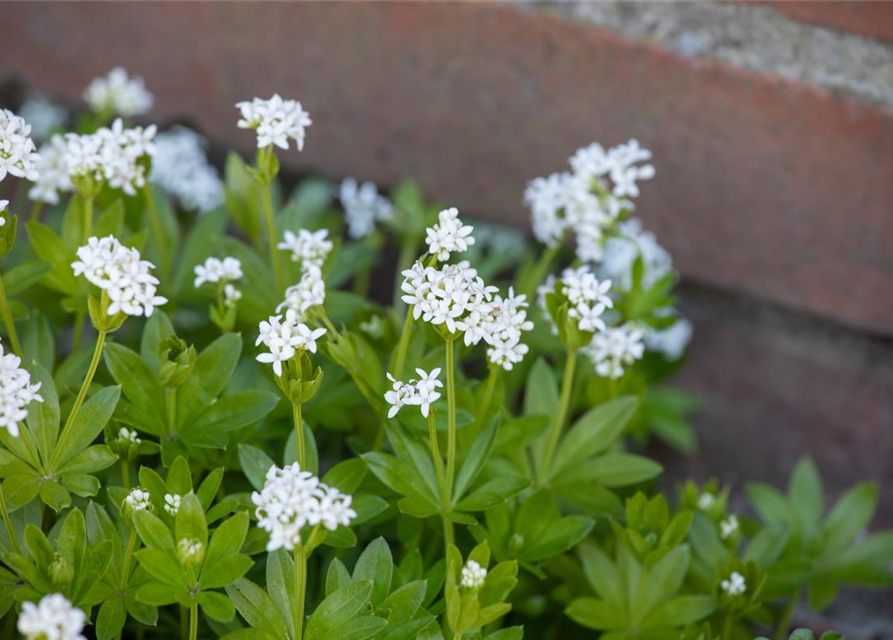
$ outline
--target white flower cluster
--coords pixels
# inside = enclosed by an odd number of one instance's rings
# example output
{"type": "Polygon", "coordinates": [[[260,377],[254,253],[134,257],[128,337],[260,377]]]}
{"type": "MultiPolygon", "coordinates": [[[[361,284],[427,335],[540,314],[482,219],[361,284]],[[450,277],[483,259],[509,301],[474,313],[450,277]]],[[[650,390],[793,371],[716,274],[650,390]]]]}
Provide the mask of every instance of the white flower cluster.
{"type": "Polygon", "coordinates": [[[107,182],[109,186],[132,196],[146,184],[146,169],[149,157],[153,157],[157,151],[154,141],[156,126],[124,128],[122,120],[116,119],[111,128],[102,128],[92,134],[78,134],[54,135],[48,144],[43,146],[41,151],[44,158],[39,166],[40,177],[29,193],[30,199],[55,204],[59,201],[58,193],[74,190],[72,179],[84,176],[92,177],[97,182],[107,182]]]}
{"type": "Polygon", "coordinates": [[[168,493],[164,497],[165,504],[164,509],[170,516],[175,517],[178,512],[182,502],[182,496],[168,493]]]}
{"type": "Polygon", "coordinates": [[[291,259],[295,262],[301,262],[303,268],[311,264],[321,268],[334,245],[328,238],[328,229],[322,229],[314,232],[304,229],[300,229],[297,234],[289,230],[284,231],[283,241],[277,244],[277,249],[291,251],[291,259]]]}
{"type": "Polygon", "coordinates": [[[120,312],[130,316],[151,316],[155,308],[166,303],[167,299],[157,294],[158,279],[149,272],[155,265],[141,259],[138,249],[125,247],[112,235],[103,238],[91,237],[86,245],[79,248],[77,252],[78,261],[71,263],[75,276],[83,275],[92,283],[106,292],[111,303],[108,308],[108,315],[113,316],[120,312]]]}
{"type": "Polygon", "coordinates": [[[590,344],[581,349],[591,360],[598,376],[611,379],[618,379],[622,377],[627,367],[643,357],[645,348],[643,342],[644,332],[633,323],[627,323],[617,327],[607,327],[594,334],[590,344]]]}
{"type": "Polygon", "coordinates": [[[233,284],[227,283],[224,287],[224,304],[228,307],[234,307],[242,297],[242,292],[236,288],[233,284]]]}
{"type": "Polygon", "coordinates": [[[2,345],[0,345],[0,428],[5,428],[13,436],[19,436],[19,423],[25,420],[28,414],[26,407],[32,402],[43,402],[42,397],[37,393],[41,386],[40,382],[32,384],[29,372],[21,367],[21,359],[12,353],[4,354],[2,345]]]}
{"type": "Polygon", "coordinates": [[[693,334],[693,327],[691,322],[685,318],[679,316],[671,326],[665,329],[649,329],[645,336],[645,343],[648,350],[662,354],[667,360],[674,361],[680,358],[684,354],[693,334]]]}
{"type": "Polygon", "coordinates": [[[324,484],[310,472],[301,470],[297,462],[282,468],[272,466],[267,473],[262,491],[252,493],[252,501],[256,506],[255,513],[258,519],[258,526],[271,535],[266,547],[269,552],[281,548],[291,551],[302,542],[301,532],[305,527],[320,525],[333,532],[339,526],[348,526],[358,515],[351,507],[352,497],[324,484]]]}
{"type": "Polygon", "coordinates": [[[231,257],[226,257],[222,260],[214,257],[208,257],[203,264],[194,266],[195,281],[193,285],[197,288],[207,282],[213,283],[237,281],[243,277],[241,262],[237,258],[231,257]]]}
{"type": "Polygon", "coordinates": [[[71,602],[61,594],[55,593],[43,597],[37,605],[32,602],[24,602],[17,623],[18,631],[28,640],[87,640],[82,634],[87,618],[83,611],[73,606],[71,602]]]}
{"type": "Polygon", "coordinates": [[[128,429],[127,427],[121,427],[118,434],[118,439],[121,441],[127,441],[133,444],[138,444],[142,442],[138,435],[137,431],[128,429]]]}
{"type": "Polygon", "coordinates": [[[107,76],[95,78],[84,92],[84,99],[93,111],[100,113],[106,113],[128,117],[132,117],[146,113],[151,109],[153,102],[153,95],[147,90],[141,77],[129,77],[126,71],[120,67],[115,67],[107,76]]]}
{"type": "Polygon", "coordinates": [[[272,364],[276,376],[282,376],[282,363],[288,361],[300,350],[306,350],[315,353],[317,348],[316,340],[326,333],[326,329],[322,328],[312,330],[305,324],[299,322],[296,313],[290,309],[286,313],[284,319],[282,315],[271,316],[268,321],[259,322],[259,335],[256,341],[256,346],[263,344],[269,349],[269,353],[261,353],[256,358],[259,362],[272,364]]]}
{"type": "Polygon", "coordinates": [[[477,590],[483,586],[487,575],[487,569],[483,567],[477,562],[473,560],[468,560],[461,570],[460,585],[466,588],[477,590]]]}
{"type": "Polygon", "coordinates": [[[697,506],[699,510],[704,511],[709,511],[714,505],[716,503],[716,499],[715,495],[707,491],[703,491],[699,496],[697,502],[697,506]]]}
{"type": "Polygon", "coordinates": [[[31,133],[34,140],[39,142],[47,140],[53,132],[62,128],[67,117],[67,111],[63,106],[56,104],[43,97],[37,97],[26,100],[20,107],[19,114],[25,121],[31,125],[31,133]]]}
{"type": "Polygon", "coordinates": [[[506,370],[512,370],[514,364],[520,363],[529,350],[528,346],[521,342],[522,332],[533,330],[534,325],[527,317],[526,307],[528,306],[525,295],[515,295],[513,288],[509,288],[508,296],[504,298],[498,293],[490,305],[489,317],[485,324],[488,335],[484,336],[490,346],[487,350],[487,355],[492,363],[506,370]]]}
{"type": "Polygon", "coordinates": [[[388,418],[393,418],[403,406],[419,406],[423,416],[428,418],[430,409],[430,405],[437,401],[442,395],[436,390],[444,385],[437,379],[441,371],[440,367],[436,368],[429,373],[417,368],[416,372],[419,376],[418,380],[412,379],[405,383],[396,379],[388,372],[387,377],[393,384],[391,389],[385,393],[385,399],[391,406],[388,413],[388,418]]]}
{"type": "Polygon", "coordinates": [[[425,241],[429,248],[429,253],[442,262],[448,260],[451,254],[466,251],[470,245],[474,245],[475,239],[471,235],[473,227],[463,224],[458,217],[458,210],[454,207],[440,211],[437,223],[427,229],[425,241]]]}
{"type": "Polygon", "coordinates": [[[281,98],[278,94],[274,94],[270,99],[264,100],[256,97],[251,101],[240,102],[235,105],[240,110],[241,116],[236,126],[246,129],[256,129],[258,149],[274,145],[286,150],[289,148],[289,139],[293,139],[299,151],[303,148],[306,128],[312,124],[309,114],[304,111],[300,102],[281,98]]]}
{"type": "Polygon", "coordinates": [[[39,157],[34,143],[30,136],[31,128],[24,119],[5,109],[0,109],[0,182],[8,175],[33,181],[37,180],[39,174],[37,168],[39,157]]]}
{"type": "Polygon", "coordinates": [[[654,166],[637,164],[651,159],[651,153],[641,147],[635,139],[607,150],[597,143],[578,150],[569,160],[573,172],[556,173],[544,178],[536,178],[529,183],[524,194],[525,203],[531,208],[534,234],[544,245],[555,246],[571,231],[577,236],[577,256],[584,261],[600,261],[605,239],[624,212],[634,208],[629,198],[639,196],[638,181],[652,178],[654,174],[654,166]]]}
{"type": "Polygon", "coordinates": [[[743,575],[738,572],[732,572],[728,579],[721,580],[721,589],[727,594],[731,596],[741,595],[746,592],[746,581],[743,575]]]}
{"type": "Polygon", "coordinates": [[[672,271],[672,257],[658,242],[653,233],[646,231],[638,218],[633,218],[618,224],[617,235],[606,241],[602,261],[598,268],[599,275],[610,279],[621,289],[630,289],[632,282],[632,268],[638,256],[642,257],[644,268],[642,283],[646,289],[672,271]]]}
{"type": "Polygon", "coordinates": [[[737,516],[731,514],[727,519],[720,522],[720,535],[723,540],[726,540],[732,537],[739,529],[739,522],[737,516]]]}
{"type": "Polygon", "coordinates": [[[276,307],[276,312],[280,313],[283,309],[293,310],[298,320],[302,321],[307,319],[309,310],[314,307],[323,305],[325,301],[326,291],[321,269],[315,263],[308,263],[304,269],[299,283],[286,288],[284,301],[276,307]]]}
{"type": "Polygon", "coordinates": [[[150,182],[157,185],[169,194],[178,199],[183,208],[204,213],[219,207],[224,201],[224,187],[217,169],[208,161],[205,149],[207,144],[206,140],[195,132],[182,126],[176,126],[157,135],[155,141],[157,150],[152,162],[152,168],[149,178],[150,182]]]}
{"type": "Polygon", "coordinates": [[[149,493],[140,487],[135,487],[124,499],[125,508],[129,508],[131,512],[147,510],[151,507],[151,497],[149,493]]]}
{"type": "Polygon", "coordinates": [[[608,294],[612,286],[611,280],[598,280],[589,266],[583,265],[576,268],[568,268],[562,272],[559,283],[560,291],[568,300],[569,304],[568,316],[577,320],[578,328],[582,331],[589,332],[604,331],[606,326],[602,317],[606,309],[613,307],[613,302],[608,294]]]}
{"type": "Polygon", "coordinates": [[[353,240],[368,236],[375,231],[376,223],[391,220],[394,212],[392,203],[386,198],[378,193],[375,184],[368,182],[360,184],[354,178],[347,178],[340,184],[339,197],[343,207],[348,227],[348,234],[353,240]]]}

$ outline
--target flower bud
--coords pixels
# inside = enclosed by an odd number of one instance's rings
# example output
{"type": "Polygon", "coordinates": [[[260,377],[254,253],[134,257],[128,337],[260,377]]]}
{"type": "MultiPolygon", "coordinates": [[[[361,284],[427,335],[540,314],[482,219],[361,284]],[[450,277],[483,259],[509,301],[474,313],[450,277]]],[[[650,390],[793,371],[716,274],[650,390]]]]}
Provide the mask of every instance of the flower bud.
{"type": "Polygon", "coordinates": [[[183,567],[194,567],[199,565],[203,561],[205,554],[205,545],[197,539],[191,538],[184,538],[178,541],[177,549],[178,559],[183,567]]]}
{"type": "Polygon", "coordinates": [[[197,358],[197,353],[194,347],[189,345],[179,337],[172,335],[161,342],[159,349],[162,364],[159,373],[159,381],[168,388],[175,388],[181,385],[192,372],[195,366],[197,358]]]}
{"type": "Polygon", "coordinates": [[[70,562],[60,554],[56,553],[53,561],[49,567],[49,572],[53,585],[57,587],[64,587],[68,585],[72,582],[74,574],[73,568],[70,562]]]}

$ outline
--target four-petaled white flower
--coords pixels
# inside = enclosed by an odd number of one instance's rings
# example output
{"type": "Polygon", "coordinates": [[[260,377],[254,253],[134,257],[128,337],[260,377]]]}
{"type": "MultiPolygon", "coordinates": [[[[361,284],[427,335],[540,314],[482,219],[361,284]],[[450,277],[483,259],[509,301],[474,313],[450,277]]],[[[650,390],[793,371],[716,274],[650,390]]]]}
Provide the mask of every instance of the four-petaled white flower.
{"type": "Polygon", "coordinates": [[[736,571],[737,572],[732,572],[728,579],[721,580],[721,589],[727,594],[731,596],[741,595],[746,592],[746,581],[743,575],[736,571]]]}
{"type": "Polygon", "coordinates": [[[87,619],[85,613],[78,608],[74,607],[70,601],[61,594],[55,593],[43,597],[37,605],[32,602],[24,602],[17,623],[18,630],[28,640],[86,640],[82,633],[87,619]]]}
{"type": "Polygon", "coordinates": [[[392,383],[392,389],[385,393],[385,399],[391,406],[387,417],[392,419],[403,405],[419,406],[423,416],[428,418],[431,405],[441,398],[441,394],[436,389],[443,387],[443,383],[437,379],[441,371],[440,367],[436,368],[429,373],[417,367],[418,379],[412,379],[405,383],[396,379],[388,372],[387,377],[392,383]]]}
{"type": "Polygon", "coordinates": [[[373,233],[377,222],[386,221],[393,218],[393,206],[389,200],[378,193],[375,184],[368,182],[360,184],[353,178],[347,178],[341,183],[339,194],[347,223],[349,236],[354,239],[365,237],[373,233]]]}
{"type": "Polygon", "coordinates": [[[177,199],[184,209],[197,211],[203,213],[215,209],[224,203],[225,198],[223,185],[218,170],[207,160],[206,149],[207,143],[205,139],[188,128],[177,126],[155,136],[156,153],[153,158],[149,180],[177,199]]]}
{"type": "Polygon", "coordinates": [[[133,316],[151,316],[155,308],[166,303],[167,298],[157,295],[158,279],[149,272],[155,266],[151,263],[141,259],[139,251],[123,245],[112,235],[103,238],[91,237],[86,245],[79,248],[77,252],[78,261],[71,263],[75,276],[83,275],[92,283],[107,293],[111,303],[108,308],[108,315],[113,316],[120,312],[133,316]]]}
{"type": "Polygon", "coordinates": [[[580,350],[590,357],[596,372],[601,377],[612,379],[618,379],[623,376],[627,367],[644,356],[644,333],[639,327],[632,323],[627,323],[618,327],[604,327],[598,332],[594,334],[591,343],[580,350]]]}
{"type": "Polygon", "coordinates": [[[324,304],[326,293],[325,283],[323,279],[321,270],[315,263],[310,263],[305,266],[299,283],[291,286],[286,289],[284,301],[276,307],[277,313],[285,309],[294,311],[298,320],[303,320],[307,318],[310,309],[324,304]]]}
{"type": "Polygon", "coordinates": [[[460,583],[461,586],[469,589],[478,590],[483,586],[487,575],[487,569],[474,560],[468,560],[461,570],[460,583]]]}
{"type": "Polygon", "coordinates": [[[36,150],[36,146],[30,136],[31,128],[24,119],[5,109],[0,109],[0,183],[9,175],[34,181],[38,180],[39,175],[37,168],[40,157],[36,150]]]}
{"type": "Polygon", "coordinates": [[[465,252],[469,246],[474,244],[475,240],[471,234],[474,228],[469,225],[464,225],[458,217],[458,210],[454,207],[440,211],[438,218],[438,222],[426,230],[427,237],[425,241],[429,248],[429,252],[442,262],[448,260],[451,254],[455,252],[465,252]]]}
{"type": "Polygon", "coordinates": [[[328,229],[323,229],[313,232],[301,228],[296,235],[293,231],[286,230],[283,235],[283,241],[277,244],[277,249],[291,251],[291,259],[295,262],[301,262],[302,266],[314,265],[321,268],[334,245],[328,238],[328,229]]]}
{"type": "Polygon", "coordinates": [[[256,130],[258,149],[274,145],[285,150],[289,149],[289,139],[294,140],[299,151],[303,148],[306,128],[312,124],[309,114],[304,111],[300,102],[281,98],[277,93],[267,100],[256,98],[236,104],[241,116],[236,125],[240,128],[256,130]]]}
{"type": "Polygon", "coordinates": [[[306,350],[316,354],[316,340],[327,332],[324,328],[312,329],[299,321],[295,312],[289,308],[283,319],[282,315],[272,316],[266,321],[259,322],[259,335],[256,341],[256,346],[263,344],[269,349],[269,353],[261,353],[256,358],[259,362],[272,364],[276,376],[282,376],[282,363],[288,361],[300,350],[306,350]]]}
{"type": "Polygon", "coordinates": [[[143,79],[139,77],[129,77],[125,69],[116,66],[107,76],[95,78],[84,92],[84,99],[94,112],[131,117],[144,114],[151,109],[153,102],[153,95],[146,89],[143,79]]]}
{"type": "Polygon", "coordinates": [[[197,288],[206,282],[216,283],[221,282],[231,282],[239,280],[243,277],[240,260],[233,257],[226,257],[222,260],[214,257],[208,257],[202,265],[196,265],[194,268],[195,277],[194,286],[197,288]]]}
{"type": "Polygon", "coordinates": [[[29,372],[21,366],[21,359],[12,353],[4,354],[2,345],[0,345],[0,428],[4,428],[13,436],[19,436],[19,423],[24,421],[28,414],[27,407],[32,402],[43,402],[43,398],[38,393],[41,386],[40,382],[32,384],[29,372]]]}
{"type": "Polygon", "coordinates": [[[269,552],[281,548],[291,551],[302,543],[302,529],[319,525],[333,532],[339,526],[348,526],[358,515],[351,506],[352,497],[322,483],[310,472],[301,470],[297,462],[282,468],[273,466],[268,470],[263,489],[259,492],[253,492],[251,498],[256,507],[255,513],[258,519],[258,526],[271,535],[266,547],[269,552]]]}

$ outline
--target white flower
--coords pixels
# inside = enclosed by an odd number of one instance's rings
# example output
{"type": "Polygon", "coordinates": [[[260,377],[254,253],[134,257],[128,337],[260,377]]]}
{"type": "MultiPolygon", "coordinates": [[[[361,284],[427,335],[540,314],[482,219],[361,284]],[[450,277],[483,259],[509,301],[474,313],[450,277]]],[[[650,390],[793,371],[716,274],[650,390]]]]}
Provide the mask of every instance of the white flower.
{"type": "Polygon", "coordinates": [[[157,150],[152,162],[152,168],[149,178],[150,182],[157,185],[169,194],[177,198],[184,209],[195,210],[203,213],[214,209],[223,204],[225,198],[223,184],[216,168],[208,162],[206,154],[207,140],[186,127],[177,126],[157,135],[155,141],[157,150]]]}
{"type": "Polygon", "coordinates": [[[697,501],[697,507],[702,511],[708,511],[712,508],[716,501],[716,497],[712,493],[705,491],[700,494],[697,501]]]}
{"type": "Polygon", "coordinates": [[[298,321],[296,313],[290,309],[286,312],[284,319],[282,315],[273,316],[259,324],[259,335],[256,341],[256,346],[263,344],[269,349],[269,353],[261,353],[256,358],[259,362],[272,364],[276,376],[282,376],[282,363],[288,361],[300,350],[306,350],[315,353],[317,348],[316,340],[326,333],[326,329],[322,328],[312,330],[306,325],[298,321]]]}
{"type": "Polygon", "coordinates": [[[643,287],[648,288],[672,270],[672,257],[657,241],[653,234],[644,230],[641,221],[636,218],[632,218],[618,225],[617,235],[607,240],[604,246],[602,261],[598,268],[598,274],[613,281],[622,289],[630,289],[632,282],[632,269],[637,257],[641,256],[644,268],[642,279],[643,287]]]}
{"type": "Polygon", "coordinates": [[[61,594],[55,593],[43,597],[37,605],[32,602],[24,602],[18,620],[17,627],[19,632],[24,635],[27,640],[87,640],[82,634],[86,620],[86,615],[61,594]]]}
{"type": "Polygon", "coordinates": [[[527,304],[525,295],[515,295],[512,287],[506,299],[497,294],[490,306],[490,312],[487,323],[487,331],[489,335],[488,343],[492,345],[487,351],[487,356],[493,364],[500,366],[506,370],[511,370],[515,364],[520,363],[528,351],[528,346],[520,342],[523,332],[533,330],[533,323],[526,318],[526,310],[527,304]]]}
{"type": "Polygon", "coordinates": [[[721,587],[724,592],[731,596],[740,595],[746,593],[746,582],[744,576],[737,572],[732,572],[728,579],[721,580],[721,587]]]}
{"type": "Polygon", "coordinates": [[[258,149],[274,145],[286,150],[289,148],[289,139],[293,139],[299,151],[303,148],[306,128],[312,124],[309,114],[304,111],[300,102],[293,100],[285,100],[275,93],[269,100],[255,98],[249,102],[241,102],[236,104],[241,116],[237,124],[238,128],[256,129],[258,149]]]}
{"type": "Polygon", "coordinates": [[[426,230],[427,237],[425,241],[429,248],[429,252],[442,262],[448,260],[451,254],[455,252],[465,252],[469,246],[474,244],[475,240],[472,235],[473,227],[463,224],[458,217],[458,209],[450,208],[441,211],[438,216],[438,223],[426,230]]]}
{"type": "Polygon", "coordinates": [[[21,359],[12,353],[4,354],[2,345],[0,345],[0,428],[4,428],[13,436],[19,436],[19,423],[25,420],[28,414],[27,407],[31,402],[43,402],[43,398],[37,393],[41,387],[41,383],[32,384],[29,372],[21,366],[21,359]]]}
{"type": "Polygon", "coordinates": [[[233,285],[228,283],[224,287],[224,304],[228,307],[234,307],[242,297],[242,293],[233,285]]]}
{"type": "Polygon", "coordinates": [[[83,97],[92,110],[99,113],[109,113],[126,117],[131,117],[143,114],[151,109],[153,102],[153,95],[146,90],[144,82],[141,77],[130,78],[125,70],[120,67],[116,67],[105,77],[98,77],[93,80],[85,91],[83,97]]]}
{"type": "Polygon", "coordinates": [[[151,503],[151,497],[149,493],[138,486],[132,490],[124,499],[125,506],[129,508],[132,512],[146,510],[150,509],[151,503]]]}
{"type": "Polygon", "coordinates": [[[43,145],[40,149],[40,159],[37,165],[39,176],[37,180],[28,192],[28,197],[32,200],[40,201],[54,205],[59,203],[59,193],[73,190],[69,173],[68,162],[68,147],[65,137],[55,133],[48,143],[43,145]]]}
{"type": "Polygon", "coordinates": [[[648,350],[660,353],[668,360],[673,361],[677,360],[684,354],[693,334],[693,327],[690,321],[682,317],[677,317],[676,321],[668,328],[660,330],[652,329],[647,332],[645,338],[645,343],[648,350]]]}
{"type": "Polygon", "coordinates": [[[568,312],[568,316],[577,320],[578,328],[582,331],[590,332],[603,331],[605,326],[602,316],[607,308],[613,307],[613,303],[608,294],[612,286],[611,280],[598,280],[588,265],[583,265],[575,269],[565,269],[562,273],[559,281],[556,285],[561,293],[567,298],[570,305],[568,312]]]}
{"type": "Polygon", "coordinates": [[[474,560],[468,560],[461,571],[460,583],[462,587],[477,590],[483,586],[487,575],[487,570],[474,560]]]}
{"type": "Polygon", "coordinates": [[[168,493],[164,497],[165,504],[164,508],[167,513],[173,517],[177,515],[182,502],[182,496],[168,493]]]}
{"type": "Polygon", "coordinates": [[[612,379],[618,379],[622,377],[626,367],[641,359],[644,354],[643,331],[631,322],[618,327],[607,327],[594,334],[591,343],[580,350],[590,357],[596,372],[599,376],[612,379]]]}
{"type": "Polygon", "coordinates": [[[267,550],[272,551],[281,548],[291,551],[302,542],[301,533],[304,528],[319,524],[332,531],[339,526],[347,526],[358,516],[351,506],[352,497],[321,483],[318,478],[308,471],[302,471],[296,462],[283,468],[272,466],[267,473],[263,490],[252,493],[252,501],[256,506],[255,513],[258,519],[258,526],[270,534],[267,550]]]}
{"type": "Polygon", "coordinates": [[[30,136],[31,128],[24,119],[5,109],[0,109],[0,182],[2,182],[8,174],[16,177],[34,181],[38,178],[37,164],[40,158],[35,145],[30,136]]]}
{"type": "Polygon", "coordinates": [[[572,176],[567,173],[554,173],[547,177],[536,178],[528,183],[524,196],[524,201],[531,210],[533,232],[538,241],[549,246],[556,246],[564,236],[569,226],[569,221],[565,214],[569,188],[568,183],[572,176]]]}
{"type": "Polygon", "coordinates": [[[278,249],[292,252],[291,260],[295,262],[301,262],[303,266],[315,265],[321,268],[334,245],[328,239],[328,229],[323,229],[313,232],[301,228],[296,234],[288,230],[284,231],[284,240],[276,245],[278,249]]]}
{"type": "Polygon", "coordinates": [[[210,256],[202,265],[196,265],[194,268],[195,277],[194,285],[197,289],[206,282],[216,283],[221,281],[226,282],[237,281],[243,277],[240,261],[233,257],[227,257],[222,260],[210,256]]]}
{"type": "Polygon", "coordinates": [[[393,206],[389,200],[378,194],[375,184],[371,182],[366,182],[361,185],[353,178],[347,178],[341,183],[339,194],[348,226],[348,233],[351,238],[356,239],[371,235],[375,230],[376,222],[386,221],[393,218],[393,206]]]}
{"type": "Polygon", "coordinates": [[[720,522],[720,534],[722,539],[724,540],[728,539],[738,531],[739,527],[739,523],[737,517],[734,515],[730,515],[727,519],[720,522]]]}
{"type": "Polygon", "coordinates": [[[392,389],[385,393],[385,399],[391,406],[387,417],[392,419],[403,405],[419,406],[423,416],[428,418],[431,405],[442,397],[437,389],[443,387],[443,383],[437,379],[441,371],[440,367],[436,368],[429,373],[417,368],[416,372],[419,376],[418,380],[412,379],[406,383],[396,380],[389,372],[387,376],[392,383],[392,389]]]}
{"type": "Polygon", "coordinates": [[[138,434],[135,430],[131,430],[126,427],[121,427],[118,434],[118,439],[122,441],[128,441],[133,444],[138,444],[141,442],[141,438],[139,438],[138,434]]]}
{"type": "Polygon", "coordinates": [[[107,293],[111,303],[108,309],[108,315],[113,316],[120,312],[133,316],[151,316],[156,307],[166,303],[167,299],[156,294],[159,281],[149,271],[155,266],[148,261],[142,260],[138,249],[125,247],[112,235],[103,238],[91,237],[86,245],[79,248],[77,252],[78,261],[71,263],[75,276],[83,275],[92,283],[107,293]]]}
{"type": "Polygon", "coordinates": [[[68,115],[65,108],[41,97],[27,99],[19,108],[19,114],[25,121],[31,125],[31,135],[34,140],[40,142],[46,140],[53,132],[62,128],[68,115]]]}
{"type": "Polygon", "coordinates": [[[312,263],[308,263],[298,284],[287,287],[285,294],[285,300],[276,307],[277,313],[285,309],[292,309],[299,320],[305,319],[309,310],[314,307],[323,305],[325,301],[326,289],[320,268],[312,263]]]}

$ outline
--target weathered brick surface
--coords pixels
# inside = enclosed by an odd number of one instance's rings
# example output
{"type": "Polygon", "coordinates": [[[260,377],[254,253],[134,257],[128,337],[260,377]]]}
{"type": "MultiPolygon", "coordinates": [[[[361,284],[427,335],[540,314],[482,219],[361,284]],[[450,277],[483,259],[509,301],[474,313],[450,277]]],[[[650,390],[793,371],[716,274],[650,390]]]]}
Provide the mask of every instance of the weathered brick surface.
{"type": "Polygon", "coordinates": [[[724,65],[681,58],[589,27],[491,4],[194,4],[0,4],[1,73],[18,73],[37,85],[75,97],[91,77],[119,63],[144,76],[159,98],[154,117],[188,116],[201,123],[210,135],[235,142],[247,152],[252,136],[235,129],[234,101],[275,91],[302,98],[315,121],[305,154],[286,154],[286,160],[298,168],[361,176],[387,184],[407,175],[417,176],[436,197],[475,212],[525,225],[527,216],[519,201],[527,179],[562,167],[568,153],[591,139],[613,144],[633,135],[655,151],[659,173],[641,200],[640,213],[672,250],[686,276],[885,333],[893,329],[893,224],[890,220],[893,186],[893,113],[845,101],[811,88],[737,71],[724,65]]]}
{"type": "Polygon", "coordinates": [[[860,1],[856,0],[838,1],[782,1],[772,0],[768,3],[773,5],[786,15],[797,20],[886,41],[893,42],[893,3],[878,1],[860,1]]]}

